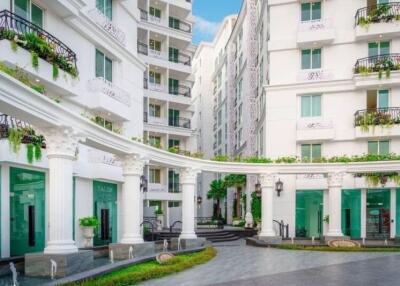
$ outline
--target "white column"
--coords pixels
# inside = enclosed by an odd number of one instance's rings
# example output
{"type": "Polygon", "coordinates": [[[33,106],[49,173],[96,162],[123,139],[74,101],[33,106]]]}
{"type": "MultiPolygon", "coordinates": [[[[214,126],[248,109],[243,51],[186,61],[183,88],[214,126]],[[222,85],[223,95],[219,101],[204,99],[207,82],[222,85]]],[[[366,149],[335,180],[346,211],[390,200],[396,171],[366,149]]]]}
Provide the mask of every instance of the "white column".
{"type": "Polygon", "coordinates": [[[366,238],[366,228],[367,206],[367,189],[361,189],[361,238],[366,238]]]}
{"type": "Polygon", "coordinates": [[[339,237],[343,236],[341,225],[341,212],[342,206],[341,208],[342,187],[344,172],[333,172],[328,174],[329,201],[329,227],[328,231],[326,235],[332,237],[339,237]]]}
{"type": "Polygon", "coordinates": [[[44,254],[62,254],[79,252],[73,238],[73,161],[75,160],[78,143],[81,138],[76,135],[70,128],[63,128],[59,127],[40,130],[46,140],[46,146],[49,165],[49,204],[48,208],[49,212],[48,223],[48,240],[47,245],[44,250],[44,254]]]}
{"type": "Polygon", "coordinates": [[[196,181],[198,172],[190,168],[181,170],[180,175],[180,180],[182,188],[182,231],[179,238],[186,239],[196,239],[197,237],[195,233],[194,222],[194,215],[195,201],[194,203],[196,181]]]}
{"type": "Polygon", "coordinates": [[[390,201],[390,238],[395,238],[396,234],[396,188],[391,188],[390,191],[391,196],[390,201]]]}
{"type": "Polygon", "coordinates": [[[261,231],[258,237],[275,237],[276,233],[273,227],[273,215],[274,201],[273,203],[274,195],[274,174],[261,174],[259,180],[261,185],[262,193],[262,211],[261,209],[262,215],[262,224],[261,231]]]}
{"type": "Polygon", "coordinates": [[[122,163],[124,182],[122,186],[121,203],[122,236],[120,243],[125,244],[132,244],[143,243],[143,238],[140,230],[140,226],[142,219],[142,209],[143,205],[140,186],[140,178],[143,173],[143,170],[146,162],[137,155],[127,155],[122,158],[122,163]]]}

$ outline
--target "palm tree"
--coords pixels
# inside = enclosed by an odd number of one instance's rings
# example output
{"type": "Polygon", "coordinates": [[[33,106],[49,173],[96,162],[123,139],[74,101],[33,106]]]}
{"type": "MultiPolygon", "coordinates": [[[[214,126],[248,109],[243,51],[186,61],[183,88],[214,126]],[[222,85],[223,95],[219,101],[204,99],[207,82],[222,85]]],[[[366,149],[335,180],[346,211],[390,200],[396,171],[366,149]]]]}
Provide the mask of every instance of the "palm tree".
{"type": "Polygon", "coordinates": [[[240,174],[230,174],[224,178],[226,188],[227,187],[235,187],[237,191],[236,192],[236,215],[240,217],[241,209],[241,196],[242,188],[245,186],[246,182],[246,175],[240,174]]]}
{"type": "Polygon", "coordinates": [[[223,180],[213,180],[210,185],[210,189],[207,194],[207,198],[216,200],[216,212],[215,214],[217,218],[221,218],[221,212],[220,203],[221,199],[225,198],[227,194],[227,191],[225,183],[223,180]]]}

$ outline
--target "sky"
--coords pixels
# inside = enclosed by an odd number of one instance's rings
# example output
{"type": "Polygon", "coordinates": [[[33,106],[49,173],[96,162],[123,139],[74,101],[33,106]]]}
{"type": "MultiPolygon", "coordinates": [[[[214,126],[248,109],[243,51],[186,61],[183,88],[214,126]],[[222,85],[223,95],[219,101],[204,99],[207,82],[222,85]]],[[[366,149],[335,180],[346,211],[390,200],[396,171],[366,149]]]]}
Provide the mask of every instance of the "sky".
{"type": "Polygon", "coordinates": [[[200,41],[212,41],[220,25],[225,17],[232,14],[237,14],[241,8],[242,0],[194,0],[193,9],[193,14],[196,20],[194,29],[193,34],[193,43],[197,45],[200,41]]]}

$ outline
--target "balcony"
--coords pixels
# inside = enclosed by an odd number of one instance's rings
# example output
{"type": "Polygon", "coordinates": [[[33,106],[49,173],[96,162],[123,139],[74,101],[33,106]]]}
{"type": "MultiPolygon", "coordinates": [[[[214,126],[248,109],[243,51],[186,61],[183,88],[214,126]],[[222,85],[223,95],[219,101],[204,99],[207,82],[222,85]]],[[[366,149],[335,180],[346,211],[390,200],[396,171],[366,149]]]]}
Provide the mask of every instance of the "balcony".
{"type": "Polygon", "coordinates": [[[131,99],[129,93],[103,78],[99,77],[88,81],[88,89],[97,95],[88,101],[91,109],[108,114],[109,117],[114,120],[130,120],[131,116],[131,112],[130,108],[131,104],[131,99]]]}
{"type": "Polygon", "coordinates": [[[297,39],[297,43],[298,47],[303,48],[310,47],[316,45],[322,46],[333,42],[335,36],[335,32],[332,23],[331,19],[318,19],[320,20],[305,21],[300,23],[298,30],[297,39]]]}
{"type": "Polygon", "coordinates": [[[306,69],[300,71],[297,78],[299,82],[315,82],[328,80],[332,80],[333,76],[332,72],[326,69],[306,69]]]}
{"type": "Polygon", "coordinates": [[[400,28],[399,24],[400,16],[400,2],[390,2],[392,3],[381,4],[365,7],[360,9],[356,12],[355,19],[355,33],[356,39],[361,40],[375,40],[379,37],[390,38],[396,37],[400,35],[400,28]]]}
{"type": "Polygon", "coordinates": [[[357,138],[362,138],[387,137],[400,137],[400,107],[391,107],[389,108],[381,108],[360,110],[356,112],[354,116],[355,136],[357,138]]]}
{"type": "Polygon", "coordinates": [[[325,119],[320,117],[313,117],[311,118],[302,118],[298,120],[297,124],[296,139],[298,142],[319,141],[326,141],[333,140],[335,136],[335,129],[334,131],[332,120],[325,119]]]}
{"type": "Polygon", "coordinates": [[[0,60],[10,66],[15,66],[22,67],[24,71],[30,75],[34,80],[39,81],[45,86],[46,90],[56,90],[59,95],[75,95],[79,94],[75,88],[76,82],[70,80],[70,77],[76,78],[78,74],[76,66],[77,57],[75,53],[66,45],[58,39],[38,26],[6,10],[0,11],[0,60]],[[38,57],[34,66],[31,59],[35,56],[38,57]]]}
{"type": "Polygon", "coordinates": [[[388,54],[386,55],[381,55],[369,57],[358,59],[354,67],[354,75],[353,79],[355,83],[356,88],[372,88],[377,87],[382,88],[386,88],[394,86],[398,86],[400,83],[400,54],[388,54]]]}
{"type": "Polygon", "coordinates": [[[152,23],[158,25],[170,28],[171,29],[178,30],[188,34],[191,34],[192,30],[192,28],[191,24],[179,19],[179,21],[175,22],[171,22],[170,20],[168,26],[163,20],[157,17],[150,15],[149,14],[146,10],[142,9],[139,8],[140,12],[140,19],[143,21],[152,23]]]}
{"type": "Polygon", "coordinates": [[[125,33],[111,21],[102,13],[97,9],[96,8],[91,10],[87,13],[92,20],[94,22],[110,35],[110,36],[116,40],[125,47],[125,39],[126,41],[125,33]]]}
{"type": "Polygon", "coordinates": [[[165,85],[153,83],[149,83],[147,78],[144,78],[144,88],[155,93],[150,93],[151,97],[159,100],[170,101],[180,103],[186,105],[191,105],[191,88],[184,85],[166,87],[165,85]],[[163,93],[165,94],[158,94],[163,93]]]}
{"type": "Polygon", "coordinates": [[[169,126],[174,127],[178,127],[187,129],[191,129],[191,123],[190,119],[184,118],[178,117],[180,118],[170,118],[169,122],[169,126]]]}

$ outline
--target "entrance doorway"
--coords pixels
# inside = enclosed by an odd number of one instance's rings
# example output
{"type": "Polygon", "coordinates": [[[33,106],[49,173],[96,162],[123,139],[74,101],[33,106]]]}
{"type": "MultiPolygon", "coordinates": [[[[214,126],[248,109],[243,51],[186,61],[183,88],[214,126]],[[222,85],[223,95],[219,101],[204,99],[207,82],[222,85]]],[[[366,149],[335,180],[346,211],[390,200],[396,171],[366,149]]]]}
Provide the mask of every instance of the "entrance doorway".
{"type": "Polygon", "coordinates": [[[93,184],[94,216],[96,216],[100,222],[100,226],[96,229],[94,239],[94,245],[97,246],[106,245],[110,243],[116,242],[117,238],[117,185],[115,184],[97,181],[94,181],[93,184]]]}
{"type": "Polygon", "coordinates": [[[390,238],[391,217],[390,216],[390,190],[382,189],[368,189],[367,192],[367,209],[366,230],[366,234],[367,238],[374,239],[386,239],[390,238]]]}
{"type": "Polygon", "coordinates": [[[10,256],[17,256],[27,253],[43,251],[45,242],[45,173],[17,168],[10,168],[10,256]]]}
{"type": "Polygon", "coordinates": [[[342,231],[344,235],[349,236],[354,239],[357,239],[361,237],[361,190],[342,190],[342,214],[341,219],[342,231]]]}
{"type": "Polygon", "coordinates": [[[322,236],[323,232],[323,190],[313,190],[311,191],[296,191],[296,237],[318,237],[322,236]]]}

